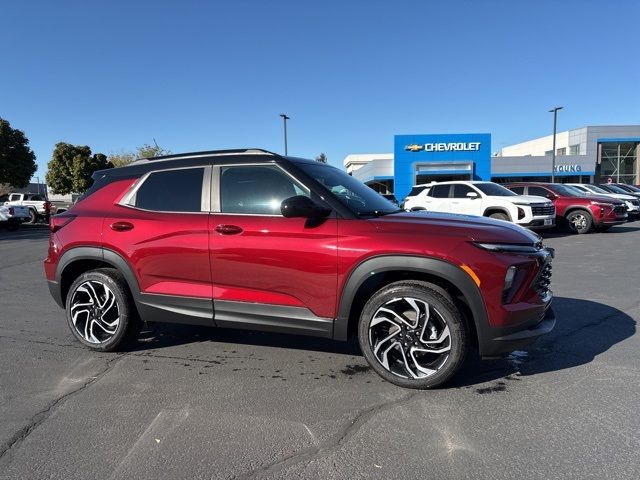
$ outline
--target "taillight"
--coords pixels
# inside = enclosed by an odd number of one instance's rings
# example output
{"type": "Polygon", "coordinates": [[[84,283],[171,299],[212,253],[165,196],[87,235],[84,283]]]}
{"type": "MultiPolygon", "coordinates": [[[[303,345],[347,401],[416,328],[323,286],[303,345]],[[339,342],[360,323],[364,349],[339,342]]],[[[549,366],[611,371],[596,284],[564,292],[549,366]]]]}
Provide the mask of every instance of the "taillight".
{"type": "Polygon", "coordinates": [[[47,201],[45,201],[44,204],[44,209],[47,214],[50,213],[51,207],[52,206],[51,202],[47,201]]]}
{"type": "Polygon", "coordinates": [[[15,211],[13,207],[11,207],[7,210],[9,211],[9,215],[14,216],[15,212],[14,214],[15,211]]]}
{"type": "Polygon", "coordinates": [[[53,234],[58,231],[69,223],[77,217],[74,215],[60,215],[51,217],[50,222],[50,230],[53,234]]]}

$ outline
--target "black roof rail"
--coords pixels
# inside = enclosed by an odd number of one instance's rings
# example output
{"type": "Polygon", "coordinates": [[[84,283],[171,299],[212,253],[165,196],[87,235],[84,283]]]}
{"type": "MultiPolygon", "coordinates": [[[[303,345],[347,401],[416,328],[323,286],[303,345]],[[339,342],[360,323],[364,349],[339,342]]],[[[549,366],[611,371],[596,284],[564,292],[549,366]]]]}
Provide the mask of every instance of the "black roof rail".
{"type": "Polygon", "coordinates": [[[248,148],[244,149],[234,149],[220,150],[202,151],[182,153],[151,157],[143,157],[136,160],[136,162],[142,160],[152,161],[161,160],[173,159],[186,157],[214,155],[237,154],[247,153],[248,154],[255,153],[266,154],[276,156],[281,156],[273,152],[259,148],[248,148]]]}

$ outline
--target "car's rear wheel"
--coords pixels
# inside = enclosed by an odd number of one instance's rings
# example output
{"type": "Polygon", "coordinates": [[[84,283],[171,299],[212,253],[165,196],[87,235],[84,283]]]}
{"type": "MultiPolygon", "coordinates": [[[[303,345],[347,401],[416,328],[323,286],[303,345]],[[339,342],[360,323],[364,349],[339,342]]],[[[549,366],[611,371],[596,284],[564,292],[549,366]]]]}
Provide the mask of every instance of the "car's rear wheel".
{"type": "Polygon", "coordinates": [[[466,326],[460,312],[449,295],[442,289],[429,283],[416,281],[403,281],[390,284],[380,290],[365,304],[360,317],[358,336],[360,345],[366,359],[374,370],[387,381],[403,387],[422,389],[441,385],[450,379],[460,367],[466,354],[468,338],[466,326]]]}
{"type": "Polygon", "coordinates": [[[89,348],[98,351],[113,351],[121,348],[136,337],[139,331],[139,320],[126,285],[124,278],[117,270],[106,268],[89,271],[79,276],[72,284],[67,295],[66,304],[66,314],[69,327],[76,339],[89,348]]]}
{"type": "Polygon", "coordinates": [[[30,208],[29,211],[29,219],[24,222],[28,224],[33,224],[37,223],[38,218],[37,213],[36,211],[30,208]]]}
{"type": "Polygon", "coordinates": [[[590,232],[592,228],[593,222],[591,215],[585,211],[581,210],[576,210],[569,213],[566,218],[568,228],[573,232],[580,234],[585,234],[590,232]]]}

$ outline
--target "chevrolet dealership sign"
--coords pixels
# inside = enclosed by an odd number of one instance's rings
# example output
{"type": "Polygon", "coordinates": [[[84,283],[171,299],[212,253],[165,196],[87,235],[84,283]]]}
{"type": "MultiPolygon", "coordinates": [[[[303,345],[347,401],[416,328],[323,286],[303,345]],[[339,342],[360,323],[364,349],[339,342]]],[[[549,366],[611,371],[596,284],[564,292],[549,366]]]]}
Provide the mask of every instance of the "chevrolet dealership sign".
{"type": "Polygon", "coordinates": [[[461,151],[479,151],[480,149],[481,142],[452,142],[448,143],[442,142],[437,143],[411,144],[406,146],[404,150],[415,152],[423,150],[427,152],[438,152],[461,151]]]}

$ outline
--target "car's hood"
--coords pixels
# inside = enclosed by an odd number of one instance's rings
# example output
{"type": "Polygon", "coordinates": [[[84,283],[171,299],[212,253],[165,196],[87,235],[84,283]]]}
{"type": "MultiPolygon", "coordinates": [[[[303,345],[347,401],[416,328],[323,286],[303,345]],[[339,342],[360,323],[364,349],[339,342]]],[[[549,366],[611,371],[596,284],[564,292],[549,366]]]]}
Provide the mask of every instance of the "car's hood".
{"type": "Polygon", "coordinates": [[[539,196],[525,195],[518,195],[514,196],[487,196],[488,198],[497,199],[510,202],[516,204],[531,204],[550,203],[550,200],[544,197],[539,196]]]}
{"type": "Polygon", "coordinates": [[[598,194],[593,194],[595,195],[585,195],[580,198],[585,198],[594,201],[605,203],[621,204],[623,202],[617,198],[612,197],[598,194]]]}
{"type": "Polygon", "coordinates": [[[491,218],[468,215],[441,213],[425,211],[405,212],[386,215],[375,219],[381,229],[389,231],[394,230],[400,232],[404,231],[408,234],[414,234],[421,231],[427,233],[431,230],[438,229],[444,233],[448,233],[454,236],[464,236],[473,241],[526,244],[536,243],[540,240],[539,236],[533,232],[510,222],[491,218]]]}

